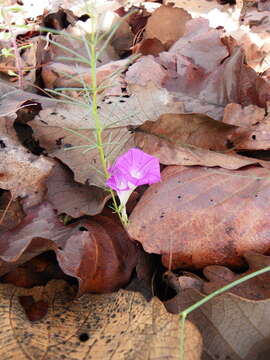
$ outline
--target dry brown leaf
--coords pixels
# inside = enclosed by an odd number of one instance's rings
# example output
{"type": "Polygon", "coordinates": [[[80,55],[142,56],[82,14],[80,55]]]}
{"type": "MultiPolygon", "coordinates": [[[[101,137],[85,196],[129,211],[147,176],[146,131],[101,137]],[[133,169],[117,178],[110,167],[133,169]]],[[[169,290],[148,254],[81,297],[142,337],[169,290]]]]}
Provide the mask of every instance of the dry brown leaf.
{"type": "Polygon", "coordinates": [[[175,8],[170,6],[163,6],[163,5],[156,9],[153,13],[148,19],[145,30],[145,39],[155,38],[161,41],[168,48],[177,40],[184,34],[186,22],[192,18],[185,10],[179,8],[175,8]]]}
{"type": "MultiPolygon", "coordinates": [[[[209,359],[252,360],[265,360],[269,358],[270,351],[269,342],[270,331],[268,326],[270,319],[270,301],[253,301],[244,299],[232,294],[223,294],[213,299],[189,314],[188,319],[194,323],[200,331],[203,337],[203,349],[202,358],[209,359]]],[[[184,289],[176,297],[166,302],[165,305],[168,311],[174,313],[178,313],[200,300],[205,296],[193,289],[184,289]]]]}
{"type": "Polygon", "coordinates": [[[125,81],[126,80],[128,84],[138,84],[141,86],[146,86],[150,81],[158,87],[162,87],[163,82],[167,75],[167,71],[161,65],[157,63],[152,55],[142,57],[138,60],[132,66],[131,65],[126,73],[125,81]]]}
{"type": "Polygon", "coordinates": [[[158,56],[158,54],[164,51],[165,51],[165,47],[159,39],[154,38],[152,39],[146,39],[137,44],[133,47],[133,52],[135,53],[139,53],[143,55],[149,55],[158,56]]]}
{"type": "Polygon", "coordinates": [[[238,155],[232,151],[228,152],[229,148],[236,146],[242,143],[244,138],[249,134],[250,130],[246,129],[239,131],[237,127],[227,126],[208,117],[200,114],[162,114],[157,121],[153,122],[148,121],[134,130],[135,132],[134,143],[145,152],[157,157],[162,164],[171,165],[202,165],[210,167],[218,166],[229,169],[238,169],[242,167],[260,162],[263,166],[267,167],[268,163],[258,160],[238,155]]]}
{"type": "Polygon", "coordinates": [[[193,113],[195,114],[162,114],[155,122],[151,121],[147,121],[134,131],[149,134],[162,138],[171,144],[180,145],[191,145],[196,147],[210,150],[223,151],[234,147],[244,134],[239,135],[238,127],[233,125],[226,124],[215,120],[205,115],[193,113]]]}
{"type": "Polygon", "coordinates": [[[163,263],[166,267],[175,269],[181,267],[192,268],[202,268],[207,265],[216,264],[232,266],[239,266],[243,264],[241,257],[246,251],[255,251],[262,253],[269,251],[269,223],[268,218],[270,190],[269,171],[258,167],[252,167],[237,171],[229,171],[221,169],[210,169],[198,167],[192,167],[170,166],[162,171],[162,182],[151,186],[144,194],[130,216],[128,231],[131,237],[139,241],[147,252],[161,254],[163,263]]]}
{"type": "Polygon", "coordinates": [[[97,187],[79,184],[74,181],[72,172],[62,164],[58,162],[54,167],[52,172],[47,182],[47,198],[56,210],[57,209],[58,213],[64,213],[76,218],[85,215],[90,215],[92,216],[101,213],[106,202],[110,197],[109,193],[97,187]]]}
{"type": "MultiPolygon", "coordinates": [[[[179,359],[179,316],[167,313],[162,303],[156,297],[148,303],[140,294],[122,290],[116,293],[104,295],[85,295],[78,299],[73,299],[71,290],[64,282],[52,281],[45,287],[38,287],[28,290],[15,288],[11,286],[4,285],[0,286],[1,296],[1,310],[2,328],[1,337],[5,346],[0,347],[0,356],[2,360],[13,358],[17,360],[25,360],[29,358],[53,360],[88,359],[102,360],[106,359],[119,360],[159,359],[174,360],[179,359]],[[49,310],[45,318],[30,323],[19,302],[18,297],[32,296],[35,301],[43,301],[49,304],[49,310]]],[[[196,328],[188,320],[185,331],[185,360],[200,360],[202,344],[200,335],[196,328]]]]}
{"type": "MultiPolygon", "coordinates": [[[[66,88],[83,88],[82,81],[85,83],[85,86],[91,87],[91,72],[89,71],[89,67],[83,66],[79,66],[75,64],[64,64],[59,62],[55,62],[42,67],[42,78],[44,82],[44,87],[49,89],[66,88]]],[[[121,94],[121,82],[123,82],[121,75],[115,76],[111,76],[116,72],[121,70],[124,71],[129,63],[128,59],[108,63],[98,68],[96,72],[97,85],[108,86],[109,88],[105,90],[107,96],[109,92],[116,96],[120,96],[121,94]],[[120,85],[117,87],[117,81],[120,85]]],[[[69,95],[75,98],[82,97],[82,92],[74,90],[72,91],[62,91],[63,94],[69,95]]]]}
{"type": "MultiPolygon", "coordinates": [[[[261,269],[270,265],[270,257],[255,253],[256,252],[248,252],[243,255],[248,264],[250,268],[245,273],[237,274],[233,272],[229,269],[225,267],[216,265],[208,266],[204,268],[203,272],[208,282],[203,282],[202,293],[209,294],[218,289],[246,275],[261,269]]],[[[230,292],[241,297],[246,298],[252,300],[259,300],[270,299],[269,275],[269,271],[263,274],[244,282],[237,286],[231,289],[230,292]]]]}
{"type": "Polygon", "coordinates": [[[129,68],[126,77],[126,81],[130,84],[143,85],[151,79],[157,86],[166,88],[174,101],[182,102],[183,113],[200,113],[205,114],[217,120],[222,120],[224,108],[228,103],[238,103],[244,106],[247,106],[252,104],[265,107],[267,102],[270,98],[270,85],[250,67],[245,64],[245,55],[244,50],[240,47],[236,47],[227,59],[223,60],[228,54],[227,47],[221,42],[219,32],[208,27],[207,19],[195,19],[189,21],[190,31],[186,36],[178,40],[169,52],[161,52],[157,58],[151,56],[143,57],[129,68]],[[209,50],[213,43],[216,44],[214,58],[209,50]],[[147,71],[144,70],[144,64],[147,64],[147,71]],[[200,47],[203,38],[204,46],[200,47]]]}

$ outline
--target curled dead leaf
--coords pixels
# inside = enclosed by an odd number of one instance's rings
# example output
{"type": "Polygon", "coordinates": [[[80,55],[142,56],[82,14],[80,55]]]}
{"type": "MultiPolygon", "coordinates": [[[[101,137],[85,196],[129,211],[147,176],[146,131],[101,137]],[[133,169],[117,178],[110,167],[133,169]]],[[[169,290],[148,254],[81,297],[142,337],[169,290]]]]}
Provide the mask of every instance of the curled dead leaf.
{"type": "Polygon", "coordinates": [[[70,276],[77,278],[79,283],[79,296],[85,292],[107,292],[112,291],[127,283],[129,280],[137,262],[137,247],[135,243],[130,240],[122,226],[117,222],[105,216],[98,216],[90,220],[83,220],[76,224],[64,226],[58,219],[52,205],[47,202],[35,207],[31,208],[21,223],[10,231],[1,232],[0,237],[0,274],[2,275],[28,260],[45,251],[52,250],[56,253],[59,264],[64,273],[70,276]]]}

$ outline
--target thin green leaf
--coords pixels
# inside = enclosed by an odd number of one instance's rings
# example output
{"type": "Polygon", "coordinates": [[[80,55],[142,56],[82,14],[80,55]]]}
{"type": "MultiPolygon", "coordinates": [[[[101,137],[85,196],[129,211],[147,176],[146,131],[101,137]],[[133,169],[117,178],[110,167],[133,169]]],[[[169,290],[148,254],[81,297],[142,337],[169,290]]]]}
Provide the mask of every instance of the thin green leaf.
{"type": "Polygon", "coordinates": [[[85,64],[89,66],[91,64],[90,61],[86,60],[86,58],[82,60],[82,58],[80,57],[75,58],[77,57],[72,58],[74,57],[58,56],[54,59],[58,61],[62,61],[79,62],[85,64]]]}

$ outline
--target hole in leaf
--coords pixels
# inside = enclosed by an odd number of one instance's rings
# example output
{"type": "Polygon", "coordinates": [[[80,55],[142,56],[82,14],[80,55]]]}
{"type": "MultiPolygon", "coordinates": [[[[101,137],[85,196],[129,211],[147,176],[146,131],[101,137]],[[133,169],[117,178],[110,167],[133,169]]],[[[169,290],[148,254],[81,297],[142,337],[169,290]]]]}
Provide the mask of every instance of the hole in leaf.
{"type": "Polygon", "coordinates": [[[88,231],[88,229],[86,227],[82,226],[80,226],[79,229],[79,231],[88,231]]]}
{"type": "Polygon", "coordinates": [[[89,340],[89,335],[87,333],[83,333],[79,335],[79,340],[82,342],[87,342],[85,341],[89,340]]]}
{"type": "Polygon", "coordinates": [[[3,140],[0,140],[0,148],[2,148],[2,149],[6,147],[6,146],[3,140]]]}

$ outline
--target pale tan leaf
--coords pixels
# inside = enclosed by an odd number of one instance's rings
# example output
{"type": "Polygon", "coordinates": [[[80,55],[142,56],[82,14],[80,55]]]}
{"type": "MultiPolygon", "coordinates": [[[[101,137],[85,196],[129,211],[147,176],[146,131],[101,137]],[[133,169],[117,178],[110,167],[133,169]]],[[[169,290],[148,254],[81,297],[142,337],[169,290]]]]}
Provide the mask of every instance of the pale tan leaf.
{"type": "MultiPolygon", "coordinates": [[[[199,329],[203,337],[203,345],[204,343],[202,358],[207,360],[218,359],[243,360],[265,360],[269,358],[270,350],[269,343],[270,331],[269,327],[270,315],[270,300],[256,301],[247,300],[231,294],[223,294],[213,299],[191,313],[188,317],[199,329]]],[[[178,313],[205,297],[201,293],[193,289],[184,289],[174,298],[166,302],[165,305],[168,310],[173,313],[178,313]]]]}
{"type": "MultiPolygon", "coordinates": [[[[111,294],[101,295],[85,295],[78,299],[73,299],[71,290],[64,282],[52,281],[45,288],[37,287],[29,290],[15,288],[9,285],[0,286],[1,298],[1,305],[0,314],[2,321],[1,338],[5,346],[0,347],[0,356],[2,360],[13,358],[17,360],[38,359],[45,358],[49,360],[92,359],[99,360],[110,359],[115,360],[170,359],[179,360],[179,316],[167,313],[161,302],[155,298],[148,302],[140,294],[122,290],[111,294]],[[48,313],[43,319],[30,323],[18,300],[18,296],[33,296],[35,301],[42,300],[50,304],[48,313]]],[[[202,343],[199,332],[191,323],[187,322],[185,336],[186,340],[185,349],[185,360],[199,360],[201,351],[202,343]]]]}

